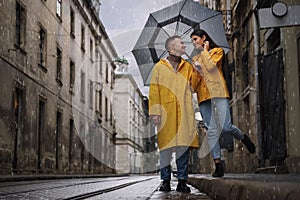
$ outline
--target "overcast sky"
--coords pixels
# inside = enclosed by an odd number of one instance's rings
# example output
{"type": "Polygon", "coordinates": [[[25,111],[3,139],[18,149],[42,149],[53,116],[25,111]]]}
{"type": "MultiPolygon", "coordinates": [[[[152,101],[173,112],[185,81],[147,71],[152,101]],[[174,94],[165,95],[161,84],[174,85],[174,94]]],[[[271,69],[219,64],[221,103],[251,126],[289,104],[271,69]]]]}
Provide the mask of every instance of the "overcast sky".
{"type": "Polygon", "coordinates": [[[176,3],[181,0],[121,0],[101,0],[100,17],[106,29],[110,36],[114,36],[120,32],[142,28],[144,26],[147,19],[150,13],[161,9],[168,6],[176,3]]]}
{"type": "MultiPolygon", "coordinates": [[[[159,10],[163,8],[181,1],[182,0],[101,0],[100,13],[100,18],[117,51],[119,56],[124,56],[129,62],[129,72],[133,74],[136,77],[140,75],[137,67],[131,52],[138,38],[140,33],[146,22],[150,13],[159,10]]],[[[147,88],[142,88],[143,84],[141,78],[139,77],[136,80],[139,87],[141,88],[143,92],[147,93],[147,88]]]]}

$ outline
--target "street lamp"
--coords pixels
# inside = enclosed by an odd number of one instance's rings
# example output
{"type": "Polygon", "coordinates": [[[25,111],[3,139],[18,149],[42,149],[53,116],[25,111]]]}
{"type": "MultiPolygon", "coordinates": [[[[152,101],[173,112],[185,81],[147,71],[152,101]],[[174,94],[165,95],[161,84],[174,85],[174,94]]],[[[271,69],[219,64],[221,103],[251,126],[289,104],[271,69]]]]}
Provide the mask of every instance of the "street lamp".
{"type": "Polygon", "coordinates": [[[127,72],[127,67],[129,64],[127,60],[127,59],[124,58],[124,56],[122,57],[118,57],[113,61],[118,67],[116,71],[121,72],[127,72]]]}

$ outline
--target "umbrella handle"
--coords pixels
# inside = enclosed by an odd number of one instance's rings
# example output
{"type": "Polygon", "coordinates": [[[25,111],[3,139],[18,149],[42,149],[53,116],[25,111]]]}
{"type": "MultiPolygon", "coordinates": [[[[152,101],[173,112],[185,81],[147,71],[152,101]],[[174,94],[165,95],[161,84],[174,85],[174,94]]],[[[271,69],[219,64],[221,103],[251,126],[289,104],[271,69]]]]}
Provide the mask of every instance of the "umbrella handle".
{"type": "Polygon", "coordinates": [[[189,56],[186,52],[185,55],[189,58],[186,60],[194,60],[190,57],[192,56],[189,56]]]}
{"type": "Polygon", "coordinates": [[[193,65],[194,62],[192,58],[186,53],[185,54],[187,57],[186,61],[188,61],[194,68],[194,63],[193,65]]]}
{"type": "Polygon", "coordinates": [[[193,62],[193,59],[186,53],[184,54],[188,57],[187,61],[192,62],[193,62]]]}

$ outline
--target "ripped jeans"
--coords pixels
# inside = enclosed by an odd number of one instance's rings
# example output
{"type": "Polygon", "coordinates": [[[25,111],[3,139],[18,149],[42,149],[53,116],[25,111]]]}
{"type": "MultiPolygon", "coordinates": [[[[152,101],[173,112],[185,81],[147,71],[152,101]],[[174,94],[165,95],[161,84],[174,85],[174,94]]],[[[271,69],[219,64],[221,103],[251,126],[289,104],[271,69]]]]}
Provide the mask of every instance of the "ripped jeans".
{"type": "Polygon", "coordinates": [[[233,135],[235,139],[240,140],[244,139],[244,135],[240,129],[232,124],[229,106],[229,100],[226,98],[214,98],[204,101],[199,104],[200,112],[202,116],[204,124],[207,130],[208,142],[209,146],[211,150],[211,154],[213,159],[217,159],[221,158],[221,151],[219,142],[219,138],[221,133],[229,134],[233,135]]]}

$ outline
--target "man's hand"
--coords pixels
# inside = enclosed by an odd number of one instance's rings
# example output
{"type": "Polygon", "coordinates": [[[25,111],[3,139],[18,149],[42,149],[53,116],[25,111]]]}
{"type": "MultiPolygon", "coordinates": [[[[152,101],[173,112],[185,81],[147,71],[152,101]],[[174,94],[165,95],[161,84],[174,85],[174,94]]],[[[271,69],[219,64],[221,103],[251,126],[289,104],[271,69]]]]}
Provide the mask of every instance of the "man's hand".
{"type": "Polygon", "coordinates": [[[202,67],[199,62],[195,61],[193,64],[194,69],[200,74],[203,75],[202,67]]]}
{"type": "Polygon", "coordinates": [[[155,125],[159,125],[161,122],[161,117],[158,115],[153,115],[152,114],[151,119],[155,125]]]}

